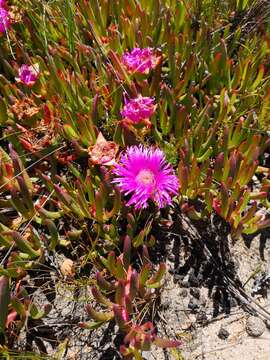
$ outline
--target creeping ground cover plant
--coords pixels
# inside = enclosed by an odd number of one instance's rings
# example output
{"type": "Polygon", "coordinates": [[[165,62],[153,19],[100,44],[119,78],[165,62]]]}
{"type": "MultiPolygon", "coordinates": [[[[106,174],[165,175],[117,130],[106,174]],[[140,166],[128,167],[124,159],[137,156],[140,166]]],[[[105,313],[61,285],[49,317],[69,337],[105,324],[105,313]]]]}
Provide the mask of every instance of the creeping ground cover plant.
{"type": "MultiPolygon", "coordinates": [[[[153,0],[63,0],[51,1],[29,0],[0,0],[0,358],[98,359],[108,353],[110,358],[145,359],[152,352],[154,357],[161,353],[168,358],[181,358],[188,340],[184,333],[174,330],[179,326],[164,318],[164,297],[173,286],[171,258],[180,272],[185,270],[181,262],[200,264],[198,241],[194,257],[186,255],[197,235],[186,236],[188,225],[200,230],[211,228],[214,233],[204,237],[203,249],[229,249],[236,244],[257,234],[268,234],[270,224],[269,207],[269,149],[270,69],[269,65],[270,35],[270,5],[268,1],[217,1],[153,0]],[[219,235],[226,231],[228,242],[222,244],[219,235]]],[[[217,265],[234,264],[231,258],[217,265]]],[[[222,269],[223,279],[231,280],[222,269]]],[[[208,298],[215,298],[209,287],[208,298]]]]}

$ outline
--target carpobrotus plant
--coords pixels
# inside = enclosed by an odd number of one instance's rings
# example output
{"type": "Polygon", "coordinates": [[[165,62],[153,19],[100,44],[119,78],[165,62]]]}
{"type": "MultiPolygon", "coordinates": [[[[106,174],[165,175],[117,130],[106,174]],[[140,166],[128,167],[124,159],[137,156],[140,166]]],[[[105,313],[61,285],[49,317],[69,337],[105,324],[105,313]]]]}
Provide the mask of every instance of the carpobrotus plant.
{"type": "Polygon", "coordinates": [[[110,252],[107,259],[103,258],[101,260],[105,266],[109,273],[110,279],[106,280],[102,272],[98,272],[96,275],[97,284],[100,290],[96,287],[92,287],[92,294],[97,304],[107,307],[110,311],[96,311],[91,304],[86,304],[86,310],[89,315],[96,322],[81,323],[80,326],[84,328],[91,328],[100,326],[105,322],[115,320],[121,332],[125,333],[124,343],[120,348],[122,355],[127,358],[131,358],[140,356],[140,351],[150,350],[151,345],[167,348],[180,346],[181,341],[159,338],[152,322],[141,323],[140,319],[133,316],[135,309],[143,309],[144,305],[148,302],[154,301],[157,296],[162,285],[162,281],[165,271],[165,264],[161,263],[157,271],[151,275],[153,267],[149,258],[147,247],[143,246],[143,265],[139,274],[135,269],[133,269],[131,263],[131,257],[132,247],[130,238],[127,235],[124,240],[124,247],[123,252],[117,259],[114,252],[110,252]],[[110,295],[104,296],[102,292],[106,295],[109,291],[110,295]]]}

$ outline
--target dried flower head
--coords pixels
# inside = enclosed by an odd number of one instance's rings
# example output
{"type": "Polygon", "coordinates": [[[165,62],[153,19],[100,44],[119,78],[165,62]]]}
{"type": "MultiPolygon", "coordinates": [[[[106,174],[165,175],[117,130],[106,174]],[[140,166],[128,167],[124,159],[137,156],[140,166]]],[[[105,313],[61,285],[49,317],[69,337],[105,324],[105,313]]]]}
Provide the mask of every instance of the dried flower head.
{"type": "Polygon", "coordinates": [[[10,21],[12,24],[21,23],[23,22],[24,13],[24,9],[22,7],[14,5],[10,5],[8,10],[9,12],[9,17],[10,21]]]}
{"type": "Polygon", "coordinates": [[[122,117],[129,120],[134,123],[139,123],[145,120],[147,120],[154,114],[156,107],[155,102],[154,104],[154,99],[150,97],[142,97],[140,94],[137,98],[128,100],[125,100],[125,104],[122,111],[121,112],[122,117]]]}
{"type": "Polygon", "coordinates": [[[33,86],[35,83],[40,73],[38,64],[30,65],[24,64],[20,67],[19,72],[19,77],[17,78],[16,79],[17,82],[20,82],[28,86],[33,86]]]}
{"type": "Polygon", "coordinates": [[[37,152],[49,147],[55,139],[54,135],[54,130],[46,124],[44,118],[39,122],[37,127],[30,129],[24,127],[17,122],[16,127],[19,133],[18,135],[18,139],[24,148],[29,152],[33,152],[37,153],[37,152]]]}
{"type": "Polygon", "coordinates": [[[148,200],[150,199],[156,203],[159,208],[163,208],[167,205],[171,204],[171,196],[177,194],[179,186],[178,178],[176,176],[172,167],[168,164],[166,162],[164,153],[160,149],[146,148],[141,145],[139,146],[132,146],[127,149],[126,153],[122,155],[119,164],[117,164],[113,172],[117,176],[113,181],[113,183],[117,184],[124,195],[131,195],[131,197],[127,204],[128,205],[134,205],[136,209],[146,208],[148,205],[148,200]]]}
{"type": "Polygon", "coordinates": [[[38,114],[40,110],[40,106],[37,105],[32,98],[26,97],[23,99],[14,99],[14,103],[11,107],[11,110],[16,116],[19,120],[25,119],[29,119],[38,114]]]}
{"type": "Polygon", "coordinates": [[[66,258],[61,264],[60,266],[60,270],[63,276],[67,277],[68,278],[74,278],[75,274],[75,266],[74,262],[70,259],[66,258]]]}
{"type": "Polygon", "coordinates": [[[97,138],[95,145],[90,147],[88,150],[90,157],[90,161],[95,164],[104,165],[110,166],[115,164],[115,157],[118,150],[118,145],[115,143],[111,141],[107,141],[103,136],[101,132],[100,132],[97,138]]]}
{"type": "Polygon", "coordinates": [[[161,60],[161,56],[156,55],[154,49],[149,47],[141,49],[139,48],[135,48],[130,52],[125,52],[122,56],[122,62],[129,72],[136,73],[148,74],[150,70],[155,68],[160,61],[161,60]]]}
{"type": "Polygon", "coordinates": [[[10,27],[9,14],[7,10],[3,7],[0,7],[0,33],[5,33],[8,28],[10,27]]]}

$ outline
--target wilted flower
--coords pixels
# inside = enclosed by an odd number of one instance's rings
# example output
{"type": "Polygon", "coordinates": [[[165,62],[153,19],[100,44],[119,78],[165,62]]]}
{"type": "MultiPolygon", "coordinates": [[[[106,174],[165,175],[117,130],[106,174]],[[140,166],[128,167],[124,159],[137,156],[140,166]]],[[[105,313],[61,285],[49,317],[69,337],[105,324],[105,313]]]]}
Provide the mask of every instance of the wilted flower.
{"type": "Polygon", "coordinates": [[[0,31],[1,33],[5,33],[7,28],[9,28],[10,27],[9,14],[7,10],[3,7],[0,7],[0,31]]]}
{"type": "Polygon", "coordinates": [[[172,167],[168,164],[166,162],[164,153],[160,149],[146,148],[141,145],[139,146],[132,146],[127,149],[126,153],[122,155],[119,164],[117,164],[113,172],[118,177],[113,180],[113,183],[117,184],[124,195],[131,195],[131,197],[127,204],[128,205],[134,205],[136,209],[146,208],[148,205],[148,200],[150,199],[156,203],[159,208],[165,207],[167,205],[171,204],[171,196],[177,194],[179,186],[178,179],[175,175],[172,167]]]}
{"type": "Polygon", "coordinates": [[[19,120],[25,119],[29,119],[36,115],[40,112],[40,106],[39,106],[35,103],[33,99],[25,96],[23,99],[16,99],[15,98],[14,103],[11,107],[11,111],[16,115],[19,120]]]}
{"type": "Polygon", "coordinates": [[[39,66],[38,64],[30,65],[23,64],[20,68],[19,71],[19,76],[20,77],[16,78],[16,81],[20,82],[28,86],[33,86],[37,79],[39,75],[39,66]]]}
{"type": "Polygon", "coordinates": [[[131,122],[136,123],[149,119],[154,113],[156,108],[156,106],[154,103],[154,99],[150,97],[142,97],[141,95],[134,99],[126,100],[125,99],[125,104],[122,111],[121,112],[122,117],[131,120],[131,122]]]}
{"type": "Polygon", "coordinates": [[[88,150],[90,157],[91,162],[95,164],[104,165],[111,165],[115,164],[115,157],[118,150],[118,145],[115,143],[111,141],[107,141],[103,136],[101,132],[100,132],[97,138],[95,145],[90,147],[88,150]]]}
{"type": "Polygon", "coordinates": [[[11,5],[8,9],[9,14],[9,18],[12,25],[13,24],[22,23],[23,21],[24,15],[25,17],[24,10],[21,6],[11,5]]]}
{"type": "Polygon", "coordinates": [[[161,56],[156,55],[155,52],[153,48],[148,47],[142,49],[138,48],[134,48],[131,52],[127,52],[122,55],[122,63],[126,66],[127,70],[133,73],[137,73],[148,74],[150,70],[155,68],[160,61],[161,60],[161,56]]]}

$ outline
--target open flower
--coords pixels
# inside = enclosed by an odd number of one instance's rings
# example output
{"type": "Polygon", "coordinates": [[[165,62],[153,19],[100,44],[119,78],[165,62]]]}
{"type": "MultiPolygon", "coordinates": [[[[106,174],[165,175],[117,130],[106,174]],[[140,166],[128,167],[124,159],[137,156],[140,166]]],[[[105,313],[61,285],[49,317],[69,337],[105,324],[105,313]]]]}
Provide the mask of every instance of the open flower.
{"type": "Polygon", "coordinates": [[[127,70],[133,73],[137,73],[148,74],[150,70],[155,68],[160,61],[161,60],[161,56],[156,55],[154,49],[149,47],[141,49],[139,48],[135,48],[130,52],[125,52],[122,56],[122,61],[123,65],[127,68],[127,70]]]}
{"type": "Polygon", "coordinates": [[[122,155],[120,161],[112,172],[117,176],[113,181],[113,183],[118,184],[121,192],[125,195],[131,195],[131,197],[127,204],[129,206],[134,205],[136,209],[146,208],[150,199],[156,203],[159,208],[163,208],[167,205],[171,204],[171,196],[177,194],[179,186],[178,178],[176,176],[172,167],[168,164],[166,162],[164,153],[160,149],[146,148],[141,145],[139,146],[132,146],[127,149],[126,153],[122,155]]]}
{"type": "Polygon", "coordinates": [[[9,14],[7,10],[3,7],[0,7],[0,33],[5,33],[8,28],[10,27],[9,14]]]}
{"type": "Polygon", "coordinates": [[[154,99],[150,97],[142,97],[141,95],[134,99],[126,100],[125,99],[125,104],[122,111],[121,112],[122,117],[129,120],[134,123],[138,123],[142,121],[147,120],[154,114],[156,107],[154,103],[154,99]]]}
{"type": "Polygon", "coordinates": [[[17,82],[20,82],[28,86],[33,86],[35,83],[40,73],[38,64],[30,65],[24,64],[20,67],[19,72],[19,77],[17,78],[16,79],[17,82]]]}

